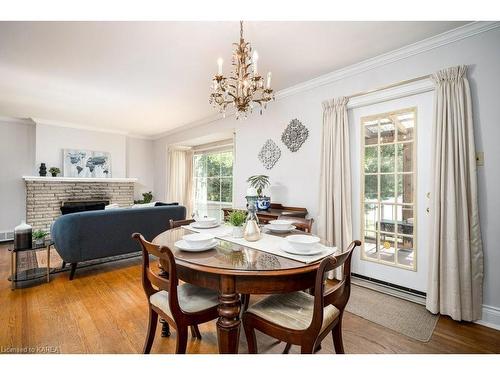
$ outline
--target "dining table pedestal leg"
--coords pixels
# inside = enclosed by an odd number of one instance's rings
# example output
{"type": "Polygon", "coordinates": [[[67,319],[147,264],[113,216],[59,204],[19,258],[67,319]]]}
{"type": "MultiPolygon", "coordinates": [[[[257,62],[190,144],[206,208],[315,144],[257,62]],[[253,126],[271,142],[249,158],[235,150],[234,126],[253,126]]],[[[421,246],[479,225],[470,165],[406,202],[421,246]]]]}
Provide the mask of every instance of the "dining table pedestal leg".
{"type": "Polygon", "coordinates": [[[217,322],[217,332],[219,352],[221,354],[237,354],[238,352],[240,328],[241,322],[240,317],[241,303],[239,294],[235,290],[235,285],[234,278],[230,276],[226,277],[224,275],[221,279],[221,291],[219,297],[219,302],[220,302],[218,310],[219,314],[219,318],[217,322]]]}

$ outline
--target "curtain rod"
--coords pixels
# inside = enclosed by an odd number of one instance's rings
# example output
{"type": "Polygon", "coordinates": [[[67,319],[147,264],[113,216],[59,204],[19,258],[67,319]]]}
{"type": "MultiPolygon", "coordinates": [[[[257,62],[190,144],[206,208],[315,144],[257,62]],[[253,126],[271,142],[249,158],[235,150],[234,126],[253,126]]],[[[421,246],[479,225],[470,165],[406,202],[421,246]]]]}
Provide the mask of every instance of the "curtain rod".
{"type": "Polygon", "coordinates": [[[356,93],[352,95],[347,96],[347,98],[351,99],[352,98],[369,94],[376,92],[381,91],[395,87],[411,83],[422,80],[428,79],[432,76],[430,75],[426,75],[422,76],[402,81],[385,86],[370,90],[356,93]]]}

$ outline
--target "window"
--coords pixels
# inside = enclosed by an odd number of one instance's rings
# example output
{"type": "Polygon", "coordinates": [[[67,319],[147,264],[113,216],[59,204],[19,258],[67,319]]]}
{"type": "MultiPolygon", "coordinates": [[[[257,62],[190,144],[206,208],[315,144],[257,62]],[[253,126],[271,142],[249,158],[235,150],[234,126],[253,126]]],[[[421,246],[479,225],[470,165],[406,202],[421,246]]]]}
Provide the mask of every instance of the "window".
{"type": "Polygon", "coordinates": [[[361,118],[362,133],[361,204],[361,227],[364,238],[362,252],[362,259],[414,270],[416,265],[416,214],[415,210],[416,162],[415,150],[416,108],[412,108],[361,118]]]}
{"type": "Polygon", "coordinates": [[[233,154],[232,150],[225,150],[212,152],[194,154],[193,167],[194,213],[203,216],[215,217],[222,221],[223,217],[222,208],[232,208],[233,174],[233,154]]]}

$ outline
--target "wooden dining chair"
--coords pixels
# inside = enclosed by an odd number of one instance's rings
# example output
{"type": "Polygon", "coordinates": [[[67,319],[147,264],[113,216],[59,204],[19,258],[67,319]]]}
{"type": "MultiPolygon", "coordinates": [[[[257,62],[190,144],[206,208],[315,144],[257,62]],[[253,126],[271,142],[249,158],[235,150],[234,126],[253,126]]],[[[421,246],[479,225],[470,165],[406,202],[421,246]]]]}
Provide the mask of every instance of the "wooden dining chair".
{"type": "Polygon", "coordinates": [[[302,291],[284,294],[272,295],[251,306],[243,315],[243,324],[248,343],[249,353],[257,353],[257,346],[255,329],[287,343],[284,353],[288,353],[291,345],[301,345],[301,353],[313,353],[331,330],[336,353],[340,354],[344,353],[342,337],[342,319],[345,307],[349,299],[351,286],[351,259],[354,249],[362,244],[358,239],[351,243],[346,251],[336,256],[331,256],[322,260],[317,271],[315,285],[314,296],[302,291]],[[325,291],[325,283],[326,273],[344,265],[343,279],[331,289],[325,291]]]}
{"type": "Polygon", "coordinates": [[[145,240],[141,234],[135,233],[131,236],[140,243],[142,250],[142,284],[148,300],[149,314],[148,330],[143,349],[144,355],[149,353],[153,343],[159,316],[175,328],[177,332],[176,353],[181,354],[186,353],[188,327],[207,322],[218,318],[218,292],[186,283],[179,285],[174,255],[168,247],[155,245],[145,240]],[[157,275],[150,267],[150,255],[158,257],[163,267],[168,273],[168,279],[157,275]]]}
{"type": "Polygon", "coordinates": [[[292,225],[294,225],[297,229],[307,233],[311,233],[312,231],[312,224],[313,226],[314,219],[310,218],[308,219],[297,217],[290,216],[286,215],[280,215],[277,220],[283,220],[290,221],[292,225]]]}

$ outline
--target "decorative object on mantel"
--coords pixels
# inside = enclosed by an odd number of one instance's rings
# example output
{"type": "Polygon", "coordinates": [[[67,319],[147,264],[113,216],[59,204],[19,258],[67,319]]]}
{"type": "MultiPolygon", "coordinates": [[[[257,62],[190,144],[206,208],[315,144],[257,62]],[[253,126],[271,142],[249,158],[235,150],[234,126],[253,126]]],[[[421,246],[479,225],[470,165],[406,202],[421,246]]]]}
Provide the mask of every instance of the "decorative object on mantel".
{"type": "Polygon", "coordinates": [[[217,61],[218,65],[218,72],[213,78],[212,88],[213,92],[210,94],[209,103],[220,110],[218,111],[224,115],[228,105],[232,104],[237,109],[236,116],[237,120],[241,115],[245,118],[253,111],[253,103],[259,104],[261,115],[264,108],[266,108],[269,101],[274,100],[274,94],[271,88],[271,72],[268,72],[266,84],[264,86],[264,78],[259,75],[257,66],[258,58],[257,50],[252,53],[251,45],[243,39],[243,21],[240,21],[240,38],[239,43],[233,43],[236,47],[233,53],[232,59],[233,71],[230,77],[226,78],[223,74],[222,69],[223,61],[220,57],[217,61]]]}
{"type": "Polygon", "coordinates": [[[14,249],[19,250],[28,249],[32,247],[32,226],[29,225],[23,220],[20,225],[16,226],[14,229],[14,249]]]}
{"type": "Polygon", "coordinates": [[[51,172],[52,177],[57,177],[57,175],[61,172],[59,168],[55,167],[51,167],[49,170],[50,174],[51,172]]]}
{"type": "Polygon", "coordinates": [[[268,210],[271,204],[270,197],[262,195],[264,189],[270,186],[269,176],[265,175],[255,175],[251,176],[247,179],[247,183],[249,183],[251,188],[247,192],[246,200],[247,198],[247,206],[255,206],[257,210],[262,211],[268,210]],[[255,195],[249,195],[248,193],[252,193],[255,192],[255,195]]]}
{"type": "Polygon", "coordinates": [[[263,146],[260,151],[258,155],[259,160],[260,160],[266,169],[272,169],[275,164],[279,159],[281,155],[281,150],[272,139],[268,139],[263,146]]]}
{"type": "Polygon", "coordinates": [[[259,226],[259,221],[258,217],[256,213],[256,206],[248,206],[248,213],[245,222],[243,236],[245,240],[251,242],[258,241],[261,237],[261,232],[259,226]]]}
{"type": "Polygon", "coordinates": [[[63,152],[64,167],[63,171],[65,177],[86,177],[109,178],[111,177],[111,155],[107,152],[84,150],[64,149],[63,152]]]}
{"type": "Polygon", "coordinates": [[[142,193],[143,197],[143,199],[141,200],[134,200],[134,204],[146,204],[152,202],[153,199],[153,195],[151,191],[148,191],[150,192],[142,193]]]}
{"type": "Polygon", "coordinates": [[[308,129],[297,119],[292,119],[282,134],[281,140],[288,148],[292,152],[296,152],[302,145],[308,137],[309,133],[308,129]]]}
{"type": "Polygon", "coordinates": [[[45,177],[47,173],[46,163],[45,165],[45,163],[41,163],[40,166],[39,170],[39,174],[41,177],[45,177]]]}
{"type": "Polygon", "coordinates": [[[227,222],[233,227],[232,232],[232,236],[235,238],[242,238],[243,236],[243,225],[245,224],[246,216],[246,212],[241,210],[233,210],[227,217],[227,222]]]}

